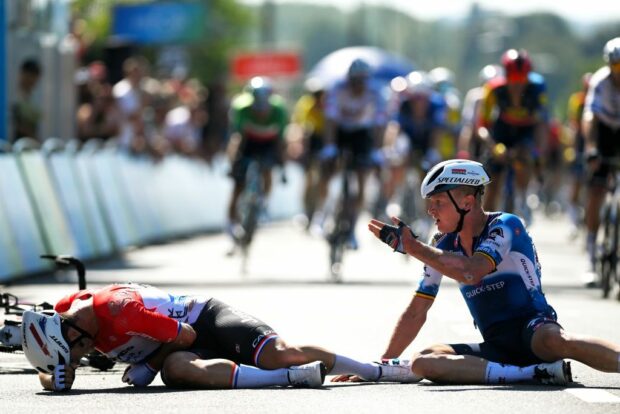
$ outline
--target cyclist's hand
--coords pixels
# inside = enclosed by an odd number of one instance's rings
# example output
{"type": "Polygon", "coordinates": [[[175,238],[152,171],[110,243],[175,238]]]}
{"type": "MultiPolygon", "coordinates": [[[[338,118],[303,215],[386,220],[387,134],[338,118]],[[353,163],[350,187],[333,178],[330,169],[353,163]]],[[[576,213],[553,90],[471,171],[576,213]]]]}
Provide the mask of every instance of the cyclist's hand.
{"type": "Polygon", "coordinates": [[[52,386],[54,391],[66,391],[71,389],[75,376],[75,370],[71,366],[62,364],[56,366],[52,375],[52,386]]]}
{"type": "Polygon", "coordinates": [[[338,149],[336,145],[334,144],[326,144],[321,150],[319,154],[319,158],[322,160],[327,160],[335,158],[338,154],[338,149]]]}
{"type": "Polygon", "coordinates": [[[405,244],[410,242],[417,237],[406,224],[396,217],[392,217],[392,222],[396,225],[390,225],[374,219],[369,223],[369,230],[378,238],[399,253],[406,254],[405,244]]]}
{"type": "Polygon", "coordinates": [[[139,387],[145,387],[149,385],[154,379],[157,374],[157,372],[146,363],[135,363],[127,367],[122,377],[122,382],[139,387]]]}

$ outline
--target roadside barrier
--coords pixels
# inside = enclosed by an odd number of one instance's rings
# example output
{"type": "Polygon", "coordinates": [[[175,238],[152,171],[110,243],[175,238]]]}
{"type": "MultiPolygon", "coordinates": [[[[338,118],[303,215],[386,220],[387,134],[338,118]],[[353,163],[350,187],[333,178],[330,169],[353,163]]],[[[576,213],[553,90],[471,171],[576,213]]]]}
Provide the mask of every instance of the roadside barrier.
{"type": "MultiPolygon", "coordinates": [[[[22,138],[16,142],[12,150],[0,150],[0,283],[50,269],[48,264],[38,257],[42,254],[71,254],[87,260],[106,257],[134,246],[141,246],[207,232],[221,231],[226,225],[226,210],[233,182],[226,176],[230,166],[224,157],[218,157],[209,165],[202,161],[172,154],[157,162],[145,157],[138,157],[119,151],[117,147],[97,140],[91,140],[78,149],[78,144],[53,138],[46,140],[42,147],[29,138],[22,138]]],[[[287,184],[281,183],[279,170],[274,170],[272,195],[267,203],[267,216],[273,220],[287,219],[302,211],[303,171],[299,165],[286,164],[287,184]]]]}

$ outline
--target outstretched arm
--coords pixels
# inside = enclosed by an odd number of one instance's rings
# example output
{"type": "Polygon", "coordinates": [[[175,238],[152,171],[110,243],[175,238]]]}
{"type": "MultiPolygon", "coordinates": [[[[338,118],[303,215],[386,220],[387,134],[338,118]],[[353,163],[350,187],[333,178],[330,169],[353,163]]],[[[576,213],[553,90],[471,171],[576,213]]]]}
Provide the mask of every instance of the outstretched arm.
{"type": "MultiPolygon", "coordinates": [[[[439,249],[417,240],[410,231],[402,231],[402,238],[403,249],[408,255],[412,256],[446,276],[451,278],[461,283],[472,285],[478,284],[482,278],[493,271],[495,267],[494,262],[486,256],[480,253],[476,253],[469,257],[449,252],[439,249]]],[[[381,229],[387,224],[373,219],[369,224],[369,229],[377,238],[381,239],[380,235],[381,229]]],[[[397,225],[400,223],[400,219],[393,217],[392,222],[397,225]]]]}

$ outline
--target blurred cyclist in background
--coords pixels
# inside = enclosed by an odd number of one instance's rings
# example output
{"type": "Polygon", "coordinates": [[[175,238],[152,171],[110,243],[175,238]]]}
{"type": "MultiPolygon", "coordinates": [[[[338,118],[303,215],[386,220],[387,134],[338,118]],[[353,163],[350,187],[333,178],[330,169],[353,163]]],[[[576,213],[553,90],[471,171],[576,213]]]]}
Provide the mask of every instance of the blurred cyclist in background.
{"type": "Polygon", "coordinates": [[[539,154],[543,150],[547,137],[547,125],[548,121],[546,87],[544,80],[539,74],[532,72],[532,63],[528,54],[525,50],[510,49],[503,54],[501,61],[505,73],[504,77],[496,77],[485,85],[478,124],[478,134],[492,150],[493,155],[488,164],[490,171],[495,178],[489,185],[484,201],[485,210],[494,211],[498,208],[497,201],[504,185],[507,167],[514,167],[515,206],[528,223],[530,215],[526,202],[526,193],[534,167],[539,163],[539,154]]]}
{"type": "Polygon", "coordinates": [[[461,94],[455,86],[455,75],[450,69],[443,67],[436,67],[429,72],[429,78],[433,84],[433,88],[442,96],[446,103],[446,126],[439,136],[438,148],[443,159],[452,158],[456,151],[456,147],[461,127],[461,94]]]}
{"type": "Polygon", "coordinates": [[[582,89],[569,96],[567,115],[568,126],[571,136],[573,145],[567,157],[571,164],[570,169],[572,181],[570,187],[568,214],[570,220],[573,226],[572,234],[576,236],[579,228],[581,227],[583,219],[583,203],[581,195],[581,190],[586,178],[584,152],[585,140],[582,127],[582,120],[585,101],[589,83],[592,73],[588,72],[583,75],[582,80],[582,89]]]}
{"type": "MultiPolygon", "coordinates": [[[[344,150],[350,151],[352,167],[357,176],[357,199],[353,216],[356,217],[363,206],[365,197],[365,185],[368,174],[372,166],[384,162],[380,148],[387,118],[386,111],[387,103],[378,86],[371,79],[371,67],[367,62],[361,59],[355,59],[351,64],[348,70],[346,79],[338,83],[327,92],[325,115],[325,145],[321,152],[321,158],[326,161],[321,180],[321,187],[320,194],[327,194],[327,185],[335,170],[335,161],[344,150]]],[[[324,218],[324,213],[318,211],[313,220],[312,230],[320,231],[324,218]]],[[[358,248],[353,226],[350,237],[350,247],[358,248]]],[[[323,205],[324,200],[320,200],[319,206],[323,205]]]]}
{"type": "Polygon", "coordinates": [[[481,69],[479,73],[479,79],[480,85],[469,90],[465,96],[461,117],[462,124],[457,147],[457,158],[477,160],[483,155],[483,152],[486,148],[478,134],[476,123],[479,116],[481,103],[483,96],[484,85],[491,80],[504,74],[501,66],[494,64],[488,64],[481,69]]]}
{"type": "Polygon", "coordinates": [[[263,77],[254,77],[247,84],[244,92],[235,98],[231,105],[231,124],[232,134],[227,151],[232,163],[231,175],[234,181],[234,186],[228,209],[228,233],[234,238],[235,228],[238,223],[237,204],[240,195],[244,188],[248,166],[253,159],[259,161],[262,177],[263,189],[262,193],[266,198],[271,191],[272,177],[271,171],[274,165],[283,165],[284,159],[284,131],[288,121],[288,116],[284,100],[279,96],[274,94],[271,81],[263,77]]]}
{"type": "MultiPolygon", "coordinates": [[[[385,153],[388,164],[388,177],[382,187],[382,195],[385,205],[391,202],[398,191],[407,180],[407,174],[410,169],[416,170],[419,182],[428,169],[442,159],[440,148],[440,142],[441,134],[447,129],[447,106],[443,97],[433,90],[433,85],[426,73],[422,71],[412,71],[406,78],[398,77],[391,82],[392,89],[399,94],[399,104],[393,119],[388,124],[385,135],[385,153]]],[[[408,222],[421,217],[410,217],[414,212],[403,211],[402,214],[408,222]]],[[[415,228],[417,232],[424,233],[429,229],[415,228]]],[[[376,211],[382,216],[385,211],[376,211]]]]}
{"type": "MultiPolygon", "coordinates": [[[[308,227],[312,219],[318,199],[325,199],[326,194],[316,194],[319,190],[320,157],[319,156],[324,144],[325,114],[325,90],[323,82],[317,78],[309,78],[304,85],[306,91],[295,104],[289,128],[289,136],[294,135],[294,141],[301,141],[302,161],[305,170],[304,210],[307,219],[308,227]]],[[[326,191],[325,186],[321,190],[326,191]]]]}
{"type": "Polygon", "coordinates": [[[605,163],[605,158],[620,157],[620,36],[608,41],[604,47],[603,56],[606,65],[595,72],[590,81],[585,103],[583,118],[582,129],[585,139],[585,149],[592,175],[588,187],[588,199],[586,207],[587,249],[590,260],[590,270],[586,275],[586,283],[593,284],[596,279],[594,271],[596,258],[595,246],[596,236],[600,222],[599,213],[606,194],[608,176],[615,170],[605,163]]]}

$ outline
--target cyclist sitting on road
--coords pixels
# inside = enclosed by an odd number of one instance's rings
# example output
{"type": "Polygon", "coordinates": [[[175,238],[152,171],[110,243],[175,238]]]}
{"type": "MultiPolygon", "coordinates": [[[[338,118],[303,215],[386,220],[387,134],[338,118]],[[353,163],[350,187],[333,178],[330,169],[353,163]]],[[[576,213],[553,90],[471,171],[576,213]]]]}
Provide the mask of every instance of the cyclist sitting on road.
{"type": "MultiPolygon", "coordinates": [[[[346,80],[338,83],[327,92],[325,115],[326,119],[325,130],[325,144],[320,156],[327,161],[321,179],[321,187],[320,194],[327,195],[327,185],[335,170],[335,161],[338,154],[345,150],[350,151],[352,166],[357,175],[358,187],[357,198],[352,216],[356,219],[364,204],[365,181],[372,166],[382,162],[381,141],[386,122],[386,100],[381,93],[379,86],[374,83],[371,78],[371,67],[367,62],[361,59],[356,59],[351,64],[348,70],[346,80]]],[[[315,217],[316,227],[313,223],[313,228],[321,227],[324,217],[323,213],[316,213],[315,217]]],[[[354,236],[354,221],[350,239],[351,247],[355,248],[358,244],[354,236]]],[[[320,200],[319,205],[323,204],[325,200],[320,200]]]]}
{"type": "Polygon", "coordinates": [[[22,343],[24,352],[30,364],[38,370],[41,383],[46,390],[63,391],[71,388],[80,359],[94,348],[109,357],[129,363],[122,378],[123,382],[140,387],[148,386],[161,370],[161,380],[168,386],[178,388],[257,388],[273,386],[321,387],[326,373],[354,373],[369,380],[391,382],[411,382],[418,380],[407,365],[396,361],[388,363],[362,363],[340,355],[336,355],[316,346],[290,346],[267,324],[214,298],[195,296],[175,296],[148,285],[134,284],[112,284],[96,290],[83,290],[63,298],[55,306],[55,312],[49,313],[25,311],[22,321],[22,343]]]}
{"type": "Polygon", "coordinates": [[[308,225],[311,221],[317,202],[314,198],[318,198],[325,199],[326,194],[314,197],[314,186],[319,185],[315,181],[315,176],[320,165],[320,159],[319,155],[323,147],[324,141],[325,115],[325,88],[322,82],[316,78],[309,78],[305,84],[306,93],[302,95],[295,105],[292,117],[292,123],[288,130],[295,131],[294,135],[298,135],[303,143],[303,163],[305,170],[304,207],[308,225]]]}
{"type": "MultiPolygon", "coordinates": [[[[564,385],[571,381],[570,365],[562,358],[571,358],[604,372],[620,372],[620,346],[601,339],[572,335],[563,330],[552,307],[548,304],[541,287],[541,269],[534,244],[520,218],[505,212],[486,212],[482,206],[482,196],[491,179],[480,162],[465,160],[449,160],[432,167],[421,184],[421,196],[427,199],[428,213],[436,223],[438,231],[430,245],[417,240],[409,228],[393,217],[394,226],[373,219],[369,225],[370,231],[397,251],[413,256],[425,265],[417,292],[397,323],[383,358],[397,358],[416,337],[427,319],[427,314],[437,296],[443,274],[458,282],[461,293],[484,340],[478,344],[437,344],[416,353],[411,362],[414,374],[436,382],[470,384],[497,384],[533,380],[548,384],[564,385]]],[[[350,379],[340,376],[336,381],[350,379]]]]}
{"type": "Polygon", "coordinates": [[[546,88],[543,77],[532,71],[532,63],[526,51],[511,49],[502,54],[501,62],[505,73],[505,77],[496,77],[485,85],[480,114],[478,134],[487,144],[489,148],[496,148],[489,163],[490,170],[496,178],[489,186],[484,202],[486,211],[494,211],[497,207],[497,200],[502,188],[508,163],[516,162],[514,170],[516,195],[515,204],[524,214],[530,214],[526,204],[526,193],[534,167],[539,164],[538,155],[544,148],[548,118],[546,88]]]}
{"type": "Polygon", "coordinates": [[[228,209],[228,232],[234,239],[235,227],[239,220],[237,209],[237,202],[245,186],[246,174],[250,163],[254,160],[259,162],[261,171],[263,187],[262,192],[265,197],[269,195],[271,189],[272,177],[271,170],[275,164],[282,166],[284,161],[284,130],[289,120],[284,101],[281,97],[274,94],[272,85],[269,79],[261,77],[254,77],[248,83],[243,93],[234,99],[231,105],[231,119],[233,134],[229,143],[228,152],[233,163],[231,171],[231,175],[234,180],[234,186],[228,209]]]}
{"type": "Polygon", "coordinates": [[[604,47],[604,58],[606,65],[595,72],[590,81],[584,110],[582,127],[586,142],[586,154],[590,160],[589,165],[592,172],[592,176],[588,186],[588,198],[586,209],[587,245],[592,271],[587,274],[587,283],[592,283],[596,280],[594,276],[594,269],[596,257],[595,247],[596,235],[598,231],[600,210],[605,197],[608,177],[613,171],[605,162],[605,158],[620,157],[620,36],[608,41],[604,47]]]}

